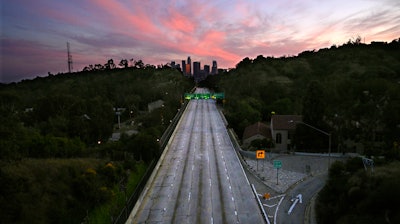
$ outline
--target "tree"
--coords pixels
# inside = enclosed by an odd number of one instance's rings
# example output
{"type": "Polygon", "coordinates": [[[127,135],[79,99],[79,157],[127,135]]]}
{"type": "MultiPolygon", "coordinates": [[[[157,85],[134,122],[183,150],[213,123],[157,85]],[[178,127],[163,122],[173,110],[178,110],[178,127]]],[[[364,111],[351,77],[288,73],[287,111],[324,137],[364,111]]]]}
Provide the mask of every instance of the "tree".
{"type": "Polygon", "coordinates": [[[122,59],[119,64],[119,66],[124,67],[122,68],[127,68],[128,66],[128,60],[126,59],[122,59]]]}
{"type": "Polygon", "coordinates": [[[143,133],[136,136],[134,140],[134,153],[136,158],[138,159],[140,158],[141,159],[146,162],[150,162],[159,152],[159,146],[154,136],[147,134],[143,133]],[[137,157],[138,155],[140,157],[138,158],[137,157]]]}
{"type": "Polygon", "coordinates": [[[252,61],[252,60],[247,57],[245,58],[236,65],[237,70],[239,68],[245,68],[250,65],[251,65],[252,61]]]}
{"type": "Polygon", "coordinates": [[[83,70],[82,71],[86,72],[84,71],[88,72],[86,71],[91,71],[95,70],[95,68],[91,63],[89,66],[85,66],[83,70]]]}
{"type": "MultiPolygon", "coordinates": [[[[326,130],[327,126],[324,121],[324,115],[326,104],[324,98],[324,89],[322,85],[317,81],[311,81],[306,91],[303,101],[303,111],[302,109],[303,121],[306,123],[316,127],[322,130],[326,130]]],[[[325,151],[328,146],[328,138],[323,134],[311,128],[306,126],[299,123],[296,129],[296,136],[295,143],[298,148],[304,150],[310,150],[314,151],[321,150],[325,151]]]]}
{"type": "Polygon", "coordinates": [[[103,70],[104,68],[104,66],[100,64],[95,64],[94,70],[103,70]]]}
{"type": "Polygon", "coordinates": [[[114,69],[116,67],[114,63],[113,59],[109,59],[105,65],[104,64],[105,69],[106,69],[110,70],[108,69],[114,69]]]}
{"type": "Polygon", "coordinates": [[[144,64],[142,60],[137,60],[139,61],[134,61],[134,67],[137,68],[141,69],[144,68],[144,64]]]}
{"type": "Polygon", "coordinates": [[[323,120],[326,104],[325,100],[324,99],[324,88],[320,82],[314,80],[310,82],[306,91],[305,96],[303,100],[303,107],[302,111],[303,119],[304,122],[319,126],[323,125],[323,120]]]}

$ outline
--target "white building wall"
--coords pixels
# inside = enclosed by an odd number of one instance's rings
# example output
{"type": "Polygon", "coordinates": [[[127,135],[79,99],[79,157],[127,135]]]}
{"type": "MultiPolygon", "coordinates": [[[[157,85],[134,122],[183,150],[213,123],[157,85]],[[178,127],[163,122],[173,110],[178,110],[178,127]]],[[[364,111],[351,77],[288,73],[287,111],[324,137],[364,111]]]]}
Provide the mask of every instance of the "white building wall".
{"type": "Polygon", "coordinates": [[[273,138],[275,143],[275,149],[278,151],[287,151],[288,145],[288,131],[286,130],[274,130],[273,134],[273,138]],[[277,143],[277,135],[280,134],[281,134],[281,143],[277,143]]]}

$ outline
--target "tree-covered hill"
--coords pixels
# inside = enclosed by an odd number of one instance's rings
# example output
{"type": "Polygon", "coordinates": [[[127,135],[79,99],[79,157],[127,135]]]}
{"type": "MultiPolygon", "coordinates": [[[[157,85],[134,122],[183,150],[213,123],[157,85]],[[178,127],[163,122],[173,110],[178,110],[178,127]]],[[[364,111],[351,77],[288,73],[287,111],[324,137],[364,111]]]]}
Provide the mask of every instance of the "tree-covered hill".
{"type": "MultiPolygon", "coordinates": [[[[221,92],[225,92],[226,99],[225,108],[226,118],[240,137],[245,127],[258,121],[269,121],[271,112],[278,114],[296,114],[303,115],[304,121],[332,133],[335,150],[343,151],[352,149],[345,149],[343,144],[345,140],[351,139],[364,145],[368,154],[377,149],[391,149],[394,142],[400,142],[400,38],[389,43],[377,42],[370,44],[364,44],[358,39],[339,46],[333,46],[329,48],[302,52],[297,56],[274,58],[260,55],[253,59],[245,58],[237,64],[235,68],[219,76],[211,76],[202,84],[221,92]]],[[[324,148],[325,142],[312,141],[316,144],[310,144],[304,147],[310,149],[324,148]]],[[[300,135],[294,141],[299,141],[300,135]]]]}
{"type": "Polygon", "coordinates": [[[193,88],[192,80],[185,78],[177,70],[169,68],[158,68],[147,66],[138,68],[129,67],[120,69],[114,68],[48,76],[0,86],[0,182],[2,186],[0,190],[0,219],[5,223],[81,223],[84,219],[92,223],[109,223],[111,219],[116,218],[125,204],[125,197],[129,197],[151,161],[159,155],[160,146],[158,141],[174,116],[181,107],[183,93],[193,88]],[[114,131],[123,131],[118,128],[118,112],[122,126],[136,131],[130,136],[122,134],[119,141],[108,141],[114,131]],[[160,106],[149,112],[148,104],[160,100],[164,103],[160,106]]]}
{"type": "MultiPolygon", "coordinates": [[[[303,121],[332,134],[333,152],[354,152],[355,148],[350,148],[344,142],[351,141],[363,145],[364,151],[357,151],[374,160],[374,171],[371,173],[371,165],[364,170],[363,161],[358,157],[350,160],[346,163],[334,163],[330,168],[327,184],[319,194],[316,207],[318,223],[399,223],[399,202],[400,198],[398,192],[399,185],[400,135],[400,38],[390,43],[381,43],[363,44],[358,40],[330,48],[303,52],[296,56],[276,58],[259,56],[254,59],[246,58],[237,64],[236,68],[219,76],[211,76],[201,84],[225,93],[226,101],[224,105],[224,112],[230,125],[240,137],[245,127],[257,121],[269,122],[271,112],[278,114],[294,114],[303,115],[303,121]]],[[[318,151],[328,145],[326,136],[317,135],[314,130],[298,126],[294,142],[297,146],[297,150],[318,151]]]]}
{"type": "Polygon", "coordinates": [[[24,146],[25,142],[32,142],[32,138],[38,138],[38,148],[42,141],[48,141],[44,137],[66,138],[62,144],[76,145],[77,149],[81,147],[80,142],[90,146],[99,142],[106,142],[111,135],[114,125],[117,121],[115,108],[125,108],[121,116],[122,121],[132,119],[142,124],[141,128],[161,126],[160,110],[150,113],[140,113],[148,110],[147,105],[151,102],[158,100],[164,100],[162,111],[163,120],[169,121],[180,107],[182,94],[192,87],[191,81],[183,77],[178,71],[170,69],[139,69],[127,68],[125,69],[111,69],[102,71],[84,72],[52,76],[5,85],[0,88],[0,99],[2,144],[7,144],[2,147],[1,158],[6,158],[10,156],[26,156],[41,157],[40,153],[35,149],[24,146]],[[16,155],[17,151],[22,155],[16,155]]]}

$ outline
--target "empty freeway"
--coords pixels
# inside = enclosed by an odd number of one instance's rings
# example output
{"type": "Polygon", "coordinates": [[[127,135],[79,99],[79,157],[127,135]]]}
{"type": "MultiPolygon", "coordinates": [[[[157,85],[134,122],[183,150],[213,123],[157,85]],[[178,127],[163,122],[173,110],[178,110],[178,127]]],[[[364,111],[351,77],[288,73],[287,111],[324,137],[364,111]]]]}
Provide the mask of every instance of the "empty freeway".
{"type": "MultiPolygon", "coordinates": [[[[127,223],[258,223],[264,223],[262,216],[253,192],[233,147],[220,114],[213,99],[206,100],[191,100],[188,104],[186,109],[159,162],[159,168],[154,171],[154,178],[150,179],[143,193],[142,200],[138,201],[129,218],[127,223]]],[[[198,92],[204,91],[198,88],[198,92]]]]}

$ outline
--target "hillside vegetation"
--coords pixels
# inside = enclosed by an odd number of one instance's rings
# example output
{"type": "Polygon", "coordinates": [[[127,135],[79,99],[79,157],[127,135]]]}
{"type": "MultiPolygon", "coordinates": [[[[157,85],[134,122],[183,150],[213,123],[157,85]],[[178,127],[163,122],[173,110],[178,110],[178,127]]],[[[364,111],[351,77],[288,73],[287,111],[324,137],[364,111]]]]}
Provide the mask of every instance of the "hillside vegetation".
{"type": "MultiPolygon", "coordinates": [[[[224,107],[226,118],[240,137],[245,127],[258,121],[269,122],[271,113],[282,114],[295,114],[302,115],[305,122],[332,133],[334,151],[345,152],[354,151],[354,148],[346,148],[344,140],[351,140],[364,145],[365,153],[374,154],[393,148],[393,144],[400,141],[400,40],[395,40],[390,43],[381,43],[363,44],[358,41],[350,42],[338,47],[333,45],[332,48],[301,52],[298,56],[275,58],[260,55],[254,59],[245,58],[237,64],[235,68],[219,76],[211,76],[201,84],[221,92],[225,92],[226,100],[224,107]]],[[[316,151],[326,148],[327,144],[326,136],[317,135],[313,136],[314,131],[304,127],[296,136],[295,142],[297,149],[316,151]],[[305,141],[309,144],[298,144],[305,141]]]]}
{"type": "Polygon", "coordinates": [[[91,223],[108,223],[119,214],[125,203],[125,191],[129,197],[151,161],[159,156],[160,146],[158,141],[181,105],[181,95],[193,87],[192,81],[182,76],[178,71],[168,68],[143,67],[139,68],[128,67],[55,75],[0,86],[0,181],[2,185],[0,192],[0,219],[5,223],[80,223],[85,220],[91,223]],[[130,135],[122,134],[119,141],[108,141],[114,131],[119,132],[117,111],[123,127],[128,130],[133,129],[137,134],[130,135]],[[149,111],[148,104],[158,100],[164,101],[162,106],[149,111]]]}
{"type": "MultiPolygon", "coordinates": [[[[201,84],[225,93],[226,99],[223,110],[230,125],[240,137],[245,127],[258,121],[269,122],[271,114],[294,114],[303,115],[303,121],[332,134],[332,152],[358,152],[374,161],[373,167],[370,163],[365,170],[362,159],[358,157],[350,160],[346,163],[336,162],[331,166],[327,183],[318,196],[316,208],[318,223],[324,224],[335,223],[400,223],[399,188],[400,162],[400,38],[390,43],[374,43],[366,45],[356,41],[347,43],[338,47],[302,52],[297,56],[276,58],[259,56],[254,59],[245,58],[233,69],[220,76],[211,76],[201,84]],[[363,150],[357,150],[345,144],[346,141],[352,141],[363,146],[363,150]]],[[[328,144],[326,136],[320,134],[309,128],[297,126],[294,142],[298,150],[316,152],[325,152],[328,144]]]]}
{"type": "Polygon", "coordinates": [[[389,223],[400,223],[400,206],[398,202],[400,198],[400,181],[398,177],[400,176],[400,161],[388,163],[380,164],[374,168],[370,167],[364,170],[361,158],[355,158],[344,163],[342,162],[335,162],[331,167],[329,171],[329,177],[325,186],[321,191],[318,196],[316,204],[317,217],[318,223],[331,224],[339,223],[348,224],[366,224],[389,223]]]}

